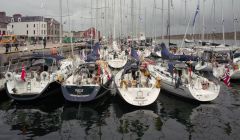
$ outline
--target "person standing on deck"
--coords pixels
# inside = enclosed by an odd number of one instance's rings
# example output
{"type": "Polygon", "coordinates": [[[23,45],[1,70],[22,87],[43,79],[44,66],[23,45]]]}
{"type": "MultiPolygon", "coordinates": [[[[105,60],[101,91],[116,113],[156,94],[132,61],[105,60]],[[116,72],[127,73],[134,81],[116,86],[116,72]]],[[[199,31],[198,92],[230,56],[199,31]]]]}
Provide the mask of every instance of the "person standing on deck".
{"type": "Polygon", "coordinates": [[[44,37],[43,41],[44,49],[46,48],[46,39],[44,37]]]}

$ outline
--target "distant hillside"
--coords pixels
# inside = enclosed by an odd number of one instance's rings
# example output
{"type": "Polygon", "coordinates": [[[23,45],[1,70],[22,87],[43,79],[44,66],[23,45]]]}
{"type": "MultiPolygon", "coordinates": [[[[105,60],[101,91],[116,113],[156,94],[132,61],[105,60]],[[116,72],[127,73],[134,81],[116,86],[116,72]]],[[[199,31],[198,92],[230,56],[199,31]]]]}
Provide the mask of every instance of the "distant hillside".
{"type": "MultiPolygon", "coordinates": [[[[213,34],[205,34],[205,39],[210,40],[214,39],[215,40],[222,40],[222,38],[223,34],[221,33],[217,33],[213,34]]],[[[188,34],[186,36],[187,39],[191,39],[193,38],[198,40],[199,38],[199,40],[202,39],[201,34],[196,34],[192,35],[188,34]]],[[[228,40],[234,40],[234,32],[227,32],[229,33],[225,33],[225,39],[228,40]]],[[[183,39],[184,35],[171,35],[171,39],[183,39]]],[[[240,40],[240,32],[237,32],[237,40],[240,40]]],[[[165,36],[165,39],[169,38],[167,37],[169,36],[165,36]]]]}

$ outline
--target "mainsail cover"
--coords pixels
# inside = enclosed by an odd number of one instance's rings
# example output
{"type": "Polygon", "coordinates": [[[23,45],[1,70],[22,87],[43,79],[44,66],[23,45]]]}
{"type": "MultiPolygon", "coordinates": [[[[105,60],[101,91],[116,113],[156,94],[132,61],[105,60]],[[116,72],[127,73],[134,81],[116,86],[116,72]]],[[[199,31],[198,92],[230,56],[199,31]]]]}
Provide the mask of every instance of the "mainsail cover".
{"type": "Polygon", "coordinates": [[[162,50],[161,53],[163,59],[171,60],[186,61],[197,61],[198,59],[198,57],[197,56],[187,55],[182,54],[184,55],[175,55],[169,52],[169,51],[166,47],[164,43],[163,43],[160,45],[162,50]]]}
{"type": "Polygon", "coordinates": [[[87,62],[94,62],[99,59],[100,59],[100,44],[97,42],[93,47],[93,49],[91,53],[87,55],[86,63],[87,62]]]}

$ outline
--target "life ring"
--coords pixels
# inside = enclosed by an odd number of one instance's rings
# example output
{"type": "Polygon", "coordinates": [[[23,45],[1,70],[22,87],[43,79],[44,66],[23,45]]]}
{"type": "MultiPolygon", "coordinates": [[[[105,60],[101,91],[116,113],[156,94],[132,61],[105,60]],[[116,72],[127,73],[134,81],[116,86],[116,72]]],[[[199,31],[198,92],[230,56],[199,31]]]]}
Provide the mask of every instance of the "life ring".
{"type": "Polygon", "coordinates": [[[12,80],[13,78],[13,74],[11,72],[7,72],[5,75],[5,79],[8,80],[12,80]]]}
{"type": "Polygon", "coordinates": [[[41,80],[47,80],[45,79],[49,78],[49,73],[45,71],[40,74],[41,80]]]}

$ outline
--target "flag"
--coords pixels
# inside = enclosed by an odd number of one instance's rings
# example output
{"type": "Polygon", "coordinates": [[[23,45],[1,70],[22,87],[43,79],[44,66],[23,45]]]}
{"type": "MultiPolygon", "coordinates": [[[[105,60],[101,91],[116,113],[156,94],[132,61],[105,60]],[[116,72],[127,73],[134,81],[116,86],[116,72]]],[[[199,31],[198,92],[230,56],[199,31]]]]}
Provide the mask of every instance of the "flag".
{"type": "Polygon", "coordinates": [[[86,58],[85,50],[83,50],[82,53],[82,60],[85,60],[86,58]]]}
{"type": "Polygon", "coordinates": [[[43,9],[45,7],[46,1],[47,0],[42,0],[41,5],[41,9],[43,9]]]}
{"type": "Polygon", "coordinates": [[[22,67],[21,78],[24,82],[25,81],[26,73],[24,66],[23,64],[22,67]]]}
{"type": "Polygon", "coordinates": [[[226,68],[225,74],[224,74],[223,78],[222,78],[224,83],[229,87],[230,87],[230,71],[228,66],[224,67],[226,68]]]}
{"type": "Polygon", "coordinates": [[[54,25],[53,24],[53,17],[51,20],[50,26],[54,25]]]}
{"type": "Polygon", "coordinates": [[[192,26],[194,26],[196,19],[197,16],[200,10],[199,5],[199,3],[198,3],[196,11],[194,17],[192,26]]]}
{"type": "Polygon", "coordinates": [[[191,77],[192,70],[191,65],[188,69],[189,75],[191,77]]]}
{"type": "Polygon", "coordinates": [[[97,75],[100,76],[101,74],[101,68],[100,63],[98,66],[97,75]]]}
{"type": "Polygon", "coordinates": [[[143,19],[140,15],[139,17],[140,23],[144,22],[143,21],[143,19]]]}
{"type": "Polygon", "coordinates": [[[106,67],[104,70],[106,75],[107,75],[107,79],[110,80],[111,80],[111,78],[107,70],[106,71],[106,67]]]}

